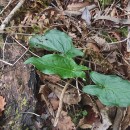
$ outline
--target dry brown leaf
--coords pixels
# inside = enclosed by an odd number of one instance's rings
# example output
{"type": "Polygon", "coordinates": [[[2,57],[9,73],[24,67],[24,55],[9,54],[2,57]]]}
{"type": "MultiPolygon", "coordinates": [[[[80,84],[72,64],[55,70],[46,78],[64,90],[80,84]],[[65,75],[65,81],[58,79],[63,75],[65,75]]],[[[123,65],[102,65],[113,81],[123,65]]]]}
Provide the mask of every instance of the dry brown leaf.
{"type": "MultiPolygon", "coordinates": [[[[81,97],[78,93],[77,89],[73,88],[70,88],[70,89],[66,91],[64,95],[63,102],[69,105],[76,104],[78,104],[79,101],[80,103],[81,97]]],[[[49,83],[48,82],[48,87],[56,94],[59,99],[61,94],[63,88],[57,85],[56,85],[49,83]]]]}
{"type": "Polygon", "coordinates": [[[1,95],[0,97],[0,117],[2,114],[3,109],[4,111],[4,106],[6,105],[5,98],[4,99],[1,95]]]}
{"type": "Polygon", "coordinates": [[[47,75],[42,73],[38,71],[37,72],[39,76],[41,81],[45,81],[46,80],[52,83],[56,83],[60,81],[61,79],[59,76],[55,75],[47,75]]]}
{"type": "Polygon", "coordinates": [[[49,92],[50,94],[50,89],[45,85],[41,85],[40,88],[39,93],[41,94],[41,98],[43,102],[44,100],[48,108],[48,110],[53,117],[54,117],[54,111],[52,105],[49,100],[48,98],[49,92]]]}
{"type": "Polygon", "coordinates": [[[111,12],[110,15],[112,17],[116,16],[117,11],[118,10],[114,7],[111,12]]]}
{"type": "Polygon", "coordinates": [[[120,36],[119,32],[115,31],[112,31],[109,33],[113,35],[111,36],[115,36],[113,37],[119,41],[121,41],[121,34],[120,36]]]}
{"type": "Polygon", "coordinates": [[[55,99],[50,99],[50,103],[52,104],[53,110],[57,110],[59,105],[59,100],[55,99]]]}
{"type": "Polygon", "coordinates": [[[76,10],[80,10],[80,9],[85,7],[91,4],[88,3],[90,2],[80,2],[78,3],[74,3],[70,4],[67,6],[67,10],[76,11],[76,10]]]}
{"type": "Polygon", "coordinates": [[[90,39],[94,40],[99,47],[100,47],[102,51],[110,51],[118,49],[119,44],[109,44],[105,39],[100,37],[97,35],[90,37],[90,39]]]}
{"type": "Polygon", "coordinates": [[[108,61],[112,64],[112,63],[116,63],[117,61],[117,57],[118,53],[119,52],[115,51],[111,53],[110,53],[107,58],[108,61]]]}
{"type": "Polygon", "coordinates": [[[96,52],[100,52],[100,51],[99,47],[94,43],[90,42],[86,45],[87,48],[96,52]]]}
{"type": "Polygon", "coordinates": [[[86,105],[93,106],[93,102],[90,96],[86,94],[82,94],[82,102],[84,106],[86,105]]]}
{"type": "Polygon", "coordinates": [[[76,130],[75,126],[70,117],[70,116],[67,115],[67,113],[68,112],[62,111],[59,118],[59,121],[56,127],[56,130],[76,130]]]}
{"type": "Polygon", "coordinates": [[[107,130],[112,124],[110,120],[106,111],[107,110],[101,110],[102,122],[102,124],[100,120],[97,120],[93,125],[92,130],[107,130]]]}
{"type": "Polygon", "coordinates": [[[93,124],[98,118],[97,112],[96,114],[95,112],[91,106],[87,105],[86,108],[87,113],[88,112],[87,116],[86,116],[81,119],[80,120],[78,126],[83,129],[93,128],[92,127],[93,124]]]}

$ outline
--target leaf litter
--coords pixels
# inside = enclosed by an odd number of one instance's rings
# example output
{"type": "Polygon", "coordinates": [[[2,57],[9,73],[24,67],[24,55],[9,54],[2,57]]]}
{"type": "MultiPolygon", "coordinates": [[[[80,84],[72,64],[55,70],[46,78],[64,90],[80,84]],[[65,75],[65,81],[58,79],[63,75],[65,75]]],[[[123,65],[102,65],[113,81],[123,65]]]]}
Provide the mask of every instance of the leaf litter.
{"type": "MultiPolygon", "coordinates": [[[[130,115],[129,106],[126,110],[122,110],[118,113],[119,109],[114,107],[101,106],[98,102],[100,102],[96,97],[92,96],[86,97],[82,91],[82,87],[86,85],[84,80],[78,79],[76,82],[76,79],[70,84],[63,98],[63,109],[60,115],[58,125],[54,128],[53,125],[55,116],[59,106],[60,95],[68,79],[62,79],[54,75],[52,76],[37,71],[29,65],[24,65],[23,63],[31,54],[27,52],[23,57],[19,57],[26,52],[25,47],[28,48],[28,41],[30,37],[35,34],[44,34],[46,30],[57,29],[70,35],[73,39],[73,43],[76,48],[85,51],[86,54],[84,58],[80,57],[75,58],[77,63],[83,62],[83,65],[86,65],[94,71],[106,74],[114,74],[126,79],[130,80],[130,70],[129,63],[130,65],[129,42],[129,1],[109,1],[105,0],[104,3],[102,0],[96,1],[97,0],[88,2],[80,0],[67,0],[61,1],[57,0],[53,1],[45,1],[39,0],[37,1],[27,0],[20,10],[15,13],[15,15],[6,27],[4,31],[5,34],[1,34],[2,37],[0,47],[0,55],[1,59],[0,66],[0,85],[2,100],[1,106],[2,114],[2,121],[0,121],[1,129],[24,129],[28,128],[41,130],[45,128],[68,130],[77,129],[88,129],[101,130],[120,129],[125,130],[129,127],[130,115]],[[14,63],[19,58],[21,59],[12,67],[3,63],[14,63]],[[10,36],[19,41],[23,46],[19,45],[10,38],[10,36]],[[84,112],[85,109],[88,113],[87,115],[79,114],[84,112]],[[39,93],[39,89],[43,85],[43,91],[39,93]],[[114,116],[112,118],[109,114],[110,110],[114,116]],[[33,114],[41,115],[39,118],[33,114]],[[29,112],[33,113],[29,117],[29,112]],[[125,29],[121,28],[125,26],[125,29]],[[87,119],[91,119],[91,122],[87,119]],[[23,123],[20,123],[22,119],[23,123]]],[[[2,22],[8,15],[11,10],[17,5],[18,1],[12,0],[12,4],[6,8],[0,17],[0,22],[2,22]]],[[[49,54],[48,50],[32,49],[32,52],[39,56],[49,54]]],[[[92,84],[89,78],[87,80],[88,84],[92,84]]],[[[3,0],[2,5],[6,6],[5,2],[3,0]]]]}

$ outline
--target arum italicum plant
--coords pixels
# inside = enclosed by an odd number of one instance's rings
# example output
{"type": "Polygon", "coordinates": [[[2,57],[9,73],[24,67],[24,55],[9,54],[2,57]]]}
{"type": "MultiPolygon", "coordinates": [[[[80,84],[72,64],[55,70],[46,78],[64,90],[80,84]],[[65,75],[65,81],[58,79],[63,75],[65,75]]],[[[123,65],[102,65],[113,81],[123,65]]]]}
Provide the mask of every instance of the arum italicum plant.
{"type": "MultiPolygon", "coordinates": [[[[41,35],[36,35],[31,38],[29,42],[30,47],[38,48],[42,48],[47,50],[50,51],[54,51],[58,53],[56,54],[48,54],[43,56],[39,58],[35,57],[30,58],[25,61],[25,65],[30,63],[32,64],[39,70],[43,73],[48,74],[54,74],[58,75],[62,78],[64,79],[69,78],[76,78],[74,77],[86,78],[84,70],[85,71],[90,69],[87,66],[79,65],[75,62],[73,58],[77,56],[81,56],[85,55],[81,51],[74,47],[73,42],[72,44],[72,39],[65,33],[55,29],[51,30],[46,32],[45,34],[41,35]]],[[[84,87],[83,86],[83,91],[88,94],[90,94],[98,97],[101,102],[105,105],[110,106],[116,106],[125,107],[130,106],[130,82],[119,77],[114,75],[106,75],[95,72],[91,71],[93,72],[90,72],[90,76],[95,85],[88,85],[84,87]]]]}

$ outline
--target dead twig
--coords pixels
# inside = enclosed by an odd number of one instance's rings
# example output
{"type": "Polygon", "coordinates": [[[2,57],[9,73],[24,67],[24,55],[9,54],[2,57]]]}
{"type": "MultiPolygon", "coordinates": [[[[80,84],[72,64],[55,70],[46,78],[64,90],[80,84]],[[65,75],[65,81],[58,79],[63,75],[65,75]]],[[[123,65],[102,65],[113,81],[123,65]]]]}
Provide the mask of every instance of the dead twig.
{"type": "Polygon", "coordinates": [[[17,40],[13,37],[12,38],[13,40],[21,46],[26,50],[28,50],[32,55],[37,56],[35,57],[40,57],[31,51],[27,49],[29,48],[27,48],[24,46],[17,40]]]}
{"type": "Polygon", "coordinates": [[[1,59],[0,58],[0,62],[4,62],[2,63],[6,64],[10,66],[12,66],[14,65],[10,63],[1,59]]]}
{"type": "Polygon", "coordinates": [[[33,55],[37,57],[39,57],[39,56],[29,50],[29,48],[27,48],[24,46],[17,40],[13,37],[12,38],[12,39],[26,50],[16,61],[12,64],[4,60],[0,59],[0,62],[2,62],[10,66],[14,66],[27,52],[29,52],[33,55]]]}
{"type": "Polygon", "coordinates": [[[66,84],[64,87],[60,96],[59,106],[56,114],[56,117],[55,117],[53,126],[56,127],[59,120],[60,114],[62,110],[63,102],[63,100],[64,94],[67,89],[69,85],[72,81],[74,79],[70,79],[66,84]]]}
{"type": "Polygon", "coordinates": [[[0,13],[0,15],[5,11],[10,4],[11,4],[12,0],[10,0],[8,3],[3,9],[0,13]]]}
{"type": "Polygon", "coordinates": [[[5,27],[9,22],[16,12],[20,9],[23,4],[24,4],[25,0],[20,0],[19,2],[10,13],[5,19],[2,23],[0,27],[0,31],[2,31],[6,28],[5,27]]]}
{"type": "Polygon", "coordinates": [[[21,114],[30,114],[34,115],[38,117],[39,117],[41,116],[37,114],[32,112],[21,112],[21,114]]]}
{"type": "Polygon", "coordinates": [[[16,61],[12,64],[8,62],[1,59],[0,58],[0,62],[2,62],[8,65],[13,66],[26,54],[28,50],[26,50],[16,61]]]}

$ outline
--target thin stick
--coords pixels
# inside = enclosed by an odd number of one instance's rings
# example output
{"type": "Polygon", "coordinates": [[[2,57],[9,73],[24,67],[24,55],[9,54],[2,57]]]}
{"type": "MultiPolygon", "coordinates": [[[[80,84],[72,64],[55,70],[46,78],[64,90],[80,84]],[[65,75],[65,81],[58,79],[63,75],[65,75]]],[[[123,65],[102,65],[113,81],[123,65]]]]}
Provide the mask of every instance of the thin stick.
{"type": "Polygon", "coordinates": [[[108,43],[109,44],[116,44],[121,43],[127,41],[130,37],[128,37],[120,41],[108,43]]]}
{"type": "Polygon", "coordinates": [[[10,63],[1,59],[0,58],[0,62],[2,62],[10,66],[12,66],[14,65],[10,63]]]}
{"type": "Polygon", "coordinates": [[[24,46],[17,40],[13,37],[12,38],[13,40],[21,46],[26,50],[28,50],[32,55],[37,56],[35,57],[40,57],[31,51],[27,49],[29,48],[27,48],[24,46]]]}
{"type": "Polygon", "coordinates": [[[15,42],[19,44],[21,46],[26,50],[16,61],[12,64],[4,60],[0,59],[0,62],[2,62],[10,66],[14,66],[27,52],[29,52],[33,55],[37,57],[39,57],[39,56],[29,50],[29,48],[27,48],[24,46],[17,40],[13,37],[11,36],[14,41],[15,39],[15,42]]]}
{"type": "Polygon", "coordinates": [[[79,96],[81,96],[81,94],[79,90],[78,82],[78,78],[76,78],[76,85],[77,91],[79,96]]]}
{"type": "Polygon", "coordinates": [[[8,37],[9,36],[7,36],[3,45],[2,50],[3,51],[2,54],[3,56],[2,57],[4,61],[5,54],[4,56],[5,52],[5,48],[8,37]]]}
{"type": "Polygon", "coordinates": [[[27,49],[14,63],[12,64],[14,65],[25,55],[28,51],[27,49]]]}
{"type": "Polygon", "coordinates": [[[56,127],[59,120],[60,114],[62,110],[63,102],[63,100],[64,94],[67,89],[69,85],[72,81],[74,79],[70,79],[66,84],[64,87],[60,96],[59,106],[56,114],[56,117],[55,117],[53,126],[56,127]]]}
{"type": "Polygon", "coordinates": [[[2,62],[8,65],[13,66],[26,54],[28,50],[26,50],[16,61],[12,64],[10,63],[0,59],[0,62],[2,62]]]}
{"type": "Polygon", "coordinates": [[[11,4],[12,0],[10,0],[8,3],[3,9],[0,13],[0,15],[5,11],[7,7],[11,4]]]}
{"type": "Polygon", "coordinates": [[[25,0],[20,0],[19,2],[10,13],[5,19],[2,23],[0,27],[0,31],[2,31],[6,28],[5,27],[9,22],[14,15],[18,10],[20,8],[22,8],[20,7],[24,4],[25,0]]]}
{"type": "Polygon", "coordinates": [[[22,114],[32,114],[39,117],[41,116],[37,114],[32,112],[19,112],[22,114]]]}

